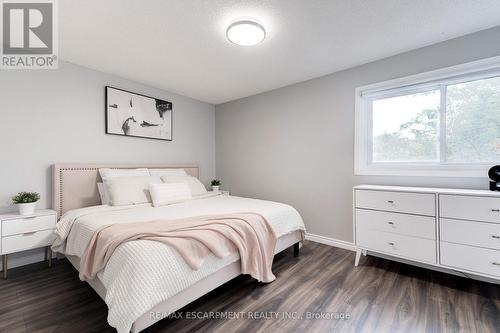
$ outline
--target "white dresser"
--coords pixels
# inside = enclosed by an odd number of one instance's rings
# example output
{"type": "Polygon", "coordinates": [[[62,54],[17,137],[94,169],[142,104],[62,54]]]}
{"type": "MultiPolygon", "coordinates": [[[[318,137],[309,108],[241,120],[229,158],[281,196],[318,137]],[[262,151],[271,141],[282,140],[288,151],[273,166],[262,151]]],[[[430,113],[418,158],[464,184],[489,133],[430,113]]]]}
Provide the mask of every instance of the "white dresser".
{"type": "Polygon", "coordinates": [[[355,244],[357,249],[355,265],[357,266],[362,253],[378,254],[404,259],[406,261],[421,263],[441,269],[458,271],[468,275],[500,280],[500,192],[476,190],[361,185],[354,187],[354,226],[355,244]]]}

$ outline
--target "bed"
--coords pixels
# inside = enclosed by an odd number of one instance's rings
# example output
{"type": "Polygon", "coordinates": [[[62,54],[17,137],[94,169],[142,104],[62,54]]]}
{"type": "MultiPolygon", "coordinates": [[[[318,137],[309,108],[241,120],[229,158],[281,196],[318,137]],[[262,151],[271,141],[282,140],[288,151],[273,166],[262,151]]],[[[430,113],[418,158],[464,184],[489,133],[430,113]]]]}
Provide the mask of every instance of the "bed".
{"type": "MultiPolygon", "coordinates": [[[[305,228],[299,213],[292,207],[281,203],[209,193],[199,196],[188,201],[167,206],[154,208],[151,204],[115,207],[101,205],[96,183],[100,181],[99,168],[157,168],[161,169],[182,168],[190,175],[199,178],[201,170],[195,165],[132,165],[110,164],[55,164],[53,168],[53,207],[57,212],[60,219],[57,225],[57,237],[53,248],[65,255],[75,268],[79,271],[80,258],[94,231],[105,224],[148,221],[158,218],[174,219],[207,214],[218,214],[244,212],[259,212],[270,223],[278,238],[275,254],[294,245],[294,254],[298,255],[299,242],[303,240],[305,228]]],[[[161,243],[145,240],[140,240],[125,243],[118,247],[105,267],[94,279],[87,281],[90,285],[108,305],[108,323],[120,332],[139,332],[207,293],[241,274],[239,257],[237,253],[222,259],[210,256],[200,269],[195,271],[190,268],[173,248],[161,243]]]]}

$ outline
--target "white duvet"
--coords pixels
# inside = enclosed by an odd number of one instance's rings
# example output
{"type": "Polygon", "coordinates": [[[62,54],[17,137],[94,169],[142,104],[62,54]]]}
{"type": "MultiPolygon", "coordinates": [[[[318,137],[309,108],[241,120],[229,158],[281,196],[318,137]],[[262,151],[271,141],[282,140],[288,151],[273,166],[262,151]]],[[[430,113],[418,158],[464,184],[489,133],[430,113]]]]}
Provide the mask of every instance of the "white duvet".
{"type": "MultiPolygon", "coordinates": [[[[195,271],[191,269],[174,249],[162,243],[151,241],[139,240],[125,243],[118,247],[110,259],[105,269],[97,275],[107,290],[105,301],[109,308],[108,323],[120,333],[129,332],[134,321],[157,304],[164,301],[209,275],[239,259],[238,253],[222,259],[211,255],[199,270],[195,271]]],[[[149,204],[117,207],[97,206],[73,210],[63,215],[56,227],[57,236],[52,250],[65,254],[81,257],[95,230],[100,227],[109,224],[148,221],[159,219],[177,219],[193,216],[242,212],[254,212],[263,215],[271,225],[278,237],[297,230],[305,230],[302,218],[294,208],[288,205],[268,201],[221,195],[207,195],[207,196],[167,206],[154,208],[149,204]]]]}

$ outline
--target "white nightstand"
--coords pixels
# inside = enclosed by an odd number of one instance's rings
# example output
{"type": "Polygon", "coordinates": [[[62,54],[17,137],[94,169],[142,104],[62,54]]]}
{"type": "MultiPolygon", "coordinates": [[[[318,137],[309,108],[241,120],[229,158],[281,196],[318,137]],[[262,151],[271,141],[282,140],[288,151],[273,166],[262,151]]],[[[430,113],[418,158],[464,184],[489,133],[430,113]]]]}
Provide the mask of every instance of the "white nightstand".
{"type": "Polygon", "coordinates": [[[48,260],[49,267],[51,267],[52,254],[49,245],[51,245],[55,236],[54,232],[57,219],[57,213],[52,210],[38,210],[32,215],[25,216],[14,213],[0,215],[0,253],[3,257],[3,278],[7,279],[8,259],[8,254],[10,254],[36,248],[46,247],[46,260],[48,260]]]}
{"type": "MultiPolygon", "coordinates": [[[[226,195],[228,196],[230,195],[230,191],[220,190],[219,189],[218,194],[222,195],[226,195]]],[[[212,193],[216,194],[217,193],[213,191],[209,191],[207,192],[212,193]]]]}

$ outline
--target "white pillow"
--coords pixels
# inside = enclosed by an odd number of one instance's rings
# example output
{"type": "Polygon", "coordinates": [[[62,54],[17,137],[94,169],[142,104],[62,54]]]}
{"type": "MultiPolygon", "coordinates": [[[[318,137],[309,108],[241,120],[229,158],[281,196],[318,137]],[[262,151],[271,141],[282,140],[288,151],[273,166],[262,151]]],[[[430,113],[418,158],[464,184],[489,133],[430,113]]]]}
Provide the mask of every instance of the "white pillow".
{"type": "Polygon", "coordinates": [[[172,175],[187,176],[187,174],[185,170],[181,168],[166,168],[162,169],[148,169],[150,176],[160,177],[166,175],[172,175]]]}
{"type": "Polygon", "coordinates": [[[97,185],[98,190],[100,197],[102,206],[103,205],[108,205],[108,198],[107,187],[101,182],[100,181],[97,185]]]}
{"type": "Polygon", "coordinates": [[[182,182],[180,183],[169,183],[155,184],[153,183],[149,184],[149,189],[153,204],[154,207],[157,207],[190,200],[192,197],[191,191],[187,183],[182,182]]]}
{"type": "Polygon", "coordinates": [[[169,175],[165,175],[160,178],[166,183],[178,183],[182,182],[187,183],[190,189],[193,196],[200,195],[207,193],[207,191],[205,187],[197,178],[187,175],[188,176],[169,175]]]}
{"type": "Polygon", "coordinates": [[[103,181],[107,178],[124,177],[140,177],[138,176],[145,177],[150,176],[149,172],[147,168],[129,169],[116,169],[106,168],[102,168],[98,170],[103,181]]]}
{"type": "Polygon", "coordinates": [[[108,194],[108,204],[112,206],[116,206],[131,205],[151,202],[151,197],[149,191],[149,184],[154,183],[163,183],[159,177],[153,177],[149,176],[145,177],[140,177],[118,177],[106,178],[104,182],[107,188],[108,194]]]}

